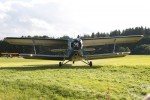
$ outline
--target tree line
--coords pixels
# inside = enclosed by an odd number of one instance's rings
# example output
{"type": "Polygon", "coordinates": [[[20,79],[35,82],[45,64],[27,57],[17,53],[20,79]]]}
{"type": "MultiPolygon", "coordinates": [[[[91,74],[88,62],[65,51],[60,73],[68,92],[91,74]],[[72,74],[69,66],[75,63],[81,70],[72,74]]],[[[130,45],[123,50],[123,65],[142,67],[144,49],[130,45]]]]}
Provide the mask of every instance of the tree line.
{"type": "MultiPolygon", "coordinates": [[[[79,37],[84,38],[91,38],[108,37],[119,36],[136,35],[144,35],[144,38],[138,42],[137,43],[127,44],[118,44],[117,43],[115,52],[130,52],[131,50],[131,54],[150,54],[150,28],[137,27],[135,28],[129,28],[122,31],[118,30],[111,31],[110,33],[98,32],[94,33],[94,32],[89,35],[90,34],[85,34],[82,36],[79,37]]],[[[33,46],[24,46],[12,45],[7,43],[2,40],[0,42],[0,53],[8,52],[9,53],[15,52],[20,53],[33,53],[34,51],[33,46]]],[[[97,54],[104,53],[108,53],[113,52],[113,45],[106,45],[102,46],[96,46],[93,48],[97,49],[93,52],[91,53],[99,53],[97,54]]],[[[37,52],[37,53],[46,54],[55,54],[52,52],[50,52],[51,48],[47,46],[36,46],[37,52]]],[[[36,35],[38,36],[22,36],[24,39],[24,37],[29,38],[53,38],[54,40],[54,37],[49,37],[45,35],[44,36],[40,36],[36,35]]],[[[66,35],[59,38],[60,39],[67,39],[70,37],[66,35]]],[[[60,47],[55,47],[58,48],[60,47]]]]}

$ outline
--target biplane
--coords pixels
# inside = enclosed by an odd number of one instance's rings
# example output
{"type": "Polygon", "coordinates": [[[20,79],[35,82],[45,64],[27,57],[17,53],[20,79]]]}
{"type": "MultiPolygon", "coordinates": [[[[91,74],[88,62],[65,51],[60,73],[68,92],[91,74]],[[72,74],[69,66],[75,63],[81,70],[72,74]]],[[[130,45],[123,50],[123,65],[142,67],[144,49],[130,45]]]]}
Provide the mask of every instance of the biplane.
{"type": "Polygon", "coordinates": [[[56,60],[60,61],[59,64],[59,66],[61,66],[68,63],[70,61],[72,61],[74,63],[77,61],[81,61],[90,66],[92,66],[93,65],[91,60],[97,59],[110,58],[119,57],[123,57],[131,53],[129,52],[115,52],[115,50],[116,44],[129,43],[134,43],[142,39],[143,37],[143,35],[131,35],[127,36],[119,36],[100,38],[81,38],[71,39],[73,38],[65,39],[50,39],[32,38],[22,38],[8,37],[3,40],[14,45],[32,45],[33,47],[34,53],[32,54],[18,54],[24,58],[29,59],[43,59],[52,60],[56,60]],[[95,49],[93,48],[87,48],[93,46],[107,45],[112,43],[113,47],[112,53],[98,54],[87,54],[83,52],[93,51],[95,49]],[[52,49],[53,52],[64,52],[64,55],[58,55],[42,54],[38,54],[36,48],[37,45],[47,46],[54,47],[60,47],[60,49],[52,49]]]}

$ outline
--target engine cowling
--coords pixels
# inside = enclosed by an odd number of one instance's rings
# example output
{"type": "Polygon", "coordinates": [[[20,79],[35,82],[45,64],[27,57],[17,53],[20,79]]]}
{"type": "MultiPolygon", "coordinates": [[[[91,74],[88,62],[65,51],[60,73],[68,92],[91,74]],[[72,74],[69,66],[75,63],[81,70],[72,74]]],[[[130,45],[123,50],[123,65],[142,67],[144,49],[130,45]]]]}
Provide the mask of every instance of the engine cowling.
{"type": "Polygon", "coordinates": [[[71,44],[71,48],[75,50],[81,50],[82,48],[82,40],[80,39],[75,39],[71,44]]]}

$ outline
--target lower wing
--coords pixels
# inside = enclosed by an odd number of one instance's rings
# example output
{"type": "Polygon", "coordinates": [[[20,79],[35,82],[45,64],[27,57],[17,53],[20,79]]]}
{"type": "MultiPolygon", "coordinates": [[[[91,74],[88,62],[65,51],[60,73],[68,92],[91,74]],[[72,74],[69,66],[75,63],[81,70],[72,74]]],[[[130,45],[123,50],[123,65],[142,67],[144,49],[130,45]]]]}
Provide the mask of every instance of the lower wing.
{"type": "Polygon", "coordinates": [[[19,54],[20,56],[26,59],[37,59],[50,60],[60,60],[60,61],[64,60],[64,57],[67,61],[68,57],[67,56],[55,55],[50,55],[36,54],[19,54]]]}
{"type": "Polygon", "coordinates": [[[99,59],[110,58],[123,57],[131,53],[129,52],[115,52],[117,53],[113,53],[99,54],[89,55],[85,55],[84,57],[89,60],[99,59]]]}

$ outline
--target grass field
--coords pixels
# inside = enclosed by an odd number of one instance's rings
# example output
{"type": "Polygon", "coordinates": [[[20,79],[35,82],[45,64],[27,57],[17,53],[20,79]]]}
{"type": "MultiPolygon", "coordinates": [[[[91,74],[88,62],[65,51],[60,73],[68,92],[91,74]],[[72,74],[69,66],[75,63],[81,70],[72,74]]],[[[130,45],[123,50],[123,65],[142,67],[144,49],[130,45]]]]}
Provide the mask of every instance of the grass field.
{"type": "Polygon", "coordinates": [[[0,58],[0,100],[81,100],[79,99],[88,100],[141,100],[146,94],[150,93],[150,56],[138,55],[131,55],[121,58],[104,59],[98,60],[93,61],[94,66],[90,67],[86,65],[81,62],[77,62],[73,66],[71,62],[63,67],[58,67],[58,61],[38,60],[29,60],[21,58],[0,58]]]}

